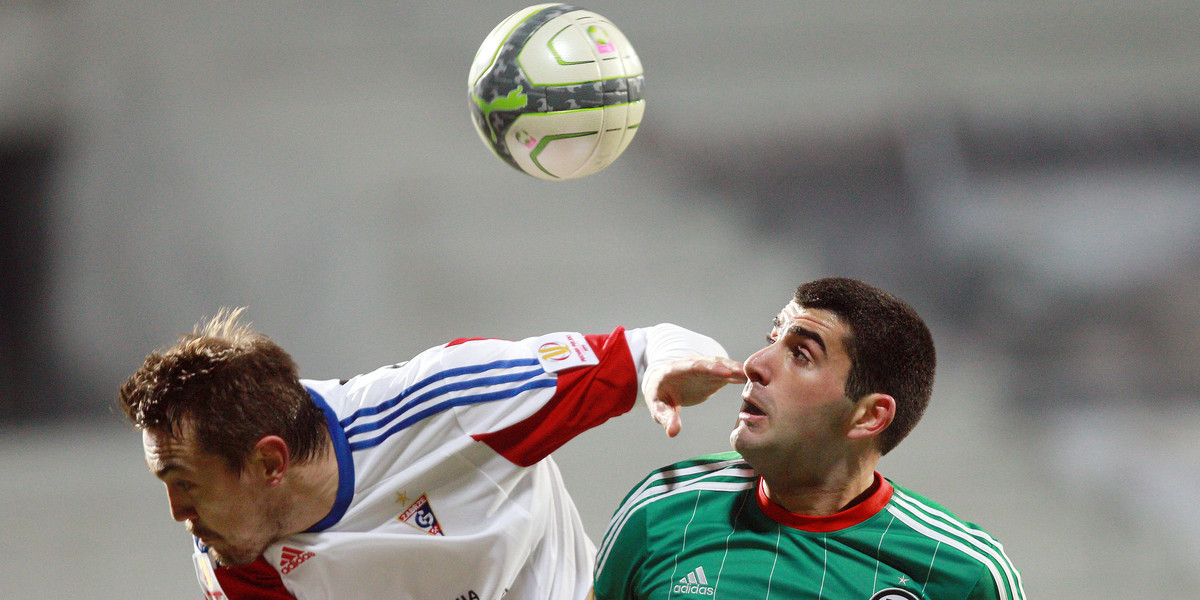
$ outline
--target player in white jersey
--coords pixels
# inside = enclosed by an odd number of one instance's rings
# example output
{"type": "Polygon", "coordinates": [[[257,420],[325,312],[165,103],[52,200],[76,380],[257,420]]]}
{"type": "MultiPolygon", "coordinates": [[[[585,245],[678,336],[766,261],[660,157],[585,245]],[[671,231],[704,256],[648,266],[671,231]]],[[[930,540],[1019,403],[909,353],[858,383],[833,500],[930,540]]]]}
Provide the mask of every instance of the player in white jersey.
{"type": "Polygon", "coordinates": [[[479,339],[459,340],[424,351],[412,359],[344,381],[300,380],[290,357],[272,341],[236,321],[240,311],[223,312],[168,349],[151,354],[120,390],[121,408],[143,435],[148,467],[165,483],[172,514],[194,535],[197,575],[208,599],[462,599],[583,600],[590,592],[594,551],[550,454],[577,434],[633,407],[640,381],[653,416],[673,435],[679,428],[678,408],[703,401],[726,382],[744,381],[744,375],[714,340],[669,324],[597,335],[559,333],[517,341],[479,339]]]}

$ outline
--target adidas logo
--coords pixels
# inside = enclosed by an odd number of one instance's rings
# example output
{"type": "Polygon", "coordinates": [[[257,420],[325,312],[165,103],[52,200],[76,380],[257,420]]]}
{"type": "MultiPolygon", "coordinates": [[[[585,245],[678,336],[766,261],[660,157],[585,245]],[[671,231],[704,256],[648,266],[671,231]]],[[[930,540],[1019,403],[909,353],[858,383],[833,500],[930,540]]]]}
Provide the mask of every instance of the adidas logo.
{"type": "Polygon", "coordinates": [[[312,552],[304,551],[284,546],[282,549],[282,558],[280,562],[280,570],[282,574],[287,574],[307,560],[316,555],[312,552]]]}
{"type": "Polygon", "coordinates": [[[711,596],[715,594],[715,588],[709,586],[703,567],[698,567],[681,579],[673,588],[674,593],[703,595],[707,596],[711,596]]]}

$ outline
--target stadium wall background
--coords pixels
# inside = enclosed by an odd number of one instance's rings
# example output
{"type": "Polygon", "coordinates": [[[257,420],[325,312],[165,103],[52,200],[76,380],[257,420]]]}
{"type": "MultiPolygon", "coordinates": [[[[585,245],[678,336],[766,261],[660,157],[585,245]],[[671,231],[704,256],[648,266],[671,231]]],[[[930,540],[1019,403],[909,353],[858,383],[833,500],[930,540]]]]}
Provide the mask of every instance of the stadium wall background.
{"type": "MultiPolygon", "coordinates": [[[[1176,596],[1200,583],[1196,479],[1200,347],[1200,167],[1200,6],[1182,1],[1035,3],[713,3],[616,1],[583,5],[619,23],[646,66],[647,117],[631,149],[608,170],[575,183],[542,183],[518,174],[486,152],[469,124],[465,79],[473,51],[496,21],[522,5],[458,1],[298,7],[280,1],[241,6],[16,0],[0,11],[0,231],[7,242],[0,251],[0,466],[3,470],[0,597],[193,597],[185,535],[168,517],[158,484],[142,469],[139,442],[112,414],[114,388],[144,355],[224,305],[248,305],[253,322],[293,351],[308,376],[337,377],[394,361],[440,341],[465,335],[511,337],[558,329],[596,331],[668,320],[714,334],[739,358],[751,353],[795,282],[831,273],[863,277],[908,296],[934,323],[944,362],[928,421],[883,466],[886,472],[988,525],[1022,569],[1029,594],[1048,597],[1176,596]],[[78,577],[52,577],[66,564],[78,577]]],[[[641,413],[628,415],[557,454],[590,529],[597,536],[622,493],[647,470],[678,458],[724,448],[734,392],[686,415],[683,438],[666,441],[641,413]]]]}

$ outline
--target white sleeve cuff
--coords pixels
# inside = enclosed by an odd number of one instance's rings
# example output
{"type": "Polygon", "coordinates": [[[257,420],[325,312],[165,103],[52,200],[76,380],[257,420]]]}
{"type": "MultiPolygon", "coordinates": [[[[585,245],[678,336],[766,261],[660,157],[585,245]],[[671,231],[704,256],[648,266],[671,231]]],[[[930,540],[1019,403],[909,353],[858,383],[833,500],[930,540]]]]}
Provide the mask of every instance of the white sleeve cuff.
{"type": "Polygon", "coordinates": [[[639,382],[643,380],[645,373],[654,368],[680,358],[692,356],[714,356],[729,357],[724,348],[714,339],[670,323],[663,323],[651,327],[626,330],[627,339],[638,373],[639,382]]]}

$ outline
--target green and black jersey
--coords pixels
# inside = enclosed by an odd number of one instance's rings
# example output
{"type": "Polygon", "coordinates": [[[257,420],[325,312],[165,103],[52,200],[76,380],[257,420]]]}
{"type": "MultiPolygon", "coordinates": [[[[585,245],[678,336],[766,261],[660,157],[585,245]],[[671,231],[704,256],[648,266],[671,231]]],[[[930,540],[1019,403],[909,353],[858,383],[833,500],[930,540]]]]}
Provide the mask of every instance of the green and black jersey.
{"type": "Polygon", "coordinates": [[[613,516],[598,553],[594,594],[597,600],[700,600],[803,599],[860,600],[973,599],[1024,600],[1020,577],[997,541],[973,524],[962,521],[938,505],[877,475],[873,493],[864,501],[840,513],[820,518],[793,514],[770,501],[762,491],[760,478],[737,453],[730,452],[692,459],[653,472],[629,493],[613,516]]]}

